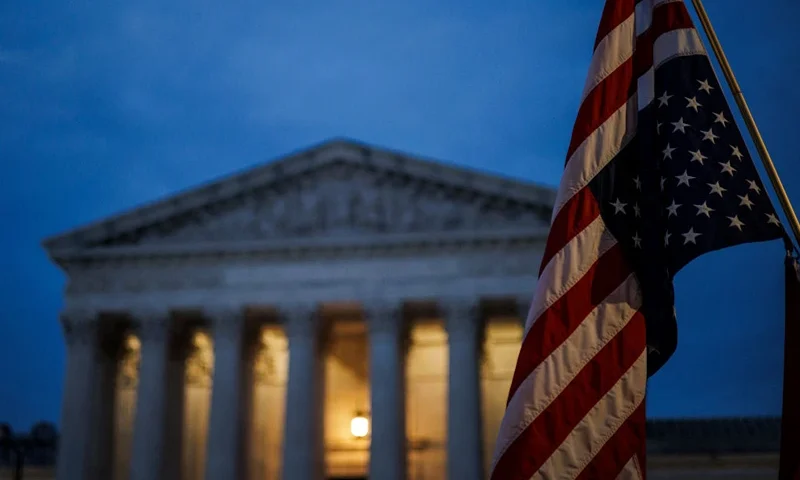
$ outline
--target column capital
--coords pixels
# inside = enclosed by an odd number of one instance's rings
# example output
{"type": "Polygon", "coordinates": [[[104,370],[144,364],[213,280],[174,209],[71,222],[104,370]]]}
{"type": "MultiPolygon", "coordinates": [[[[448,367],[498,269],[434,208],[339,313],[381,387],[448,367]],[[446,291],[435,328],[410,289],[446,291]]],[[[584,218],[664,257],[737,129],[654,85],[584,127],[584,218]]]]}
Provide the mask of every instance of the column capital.
{"type": "Polygon", "coordinates": [[[144,305],[130,308],[128,311],[129,315],[136,321],[145,321],[153,319],[170,318],[170,308],[156,305],[144,305]]]}
{"type": "Polygon", "coordinates": [[[238,306],[209,306],[202,309],[203,315],[211,324],[211,330],[214,338],[235,338],[244,334],[244,329],[246,320],[243,307],[238,306]]]}
{"type": "Polygon", "coordinates": [[[363,308],[367,327],[370,334],[376,334],[381,333],[399,335],[405,327],[405,319],[402,303],[394,301],[371,301],[364,303],[363,308]]]}
{"type": "Polygon", "coordinates": [[[141,342],[156,341],[161,342],[167,340],[171,326],[171,316],[168,308],[152,307],[137,307],[129,312],[134,321],[134,327],[138,337],[141,342]]]}
{"type": "Polygon", "coordinates": [[[480,305],[479,299],[471,297],[445,297],[437,299],[437,302],[440,308],[445,315],[476,316],[480,305]]]}
{"type": "Polygon", "coordinates": [[[96,313],[89,310],[67,310],[61,313],[60,318],[66,341],[68,346],[77,345],[86,345],[98,341],[99,329],[99,323],[96,313]]]}
{"type": "Polygon", "coordinates": [[[219,321],[236,321],[239,319],[244,317],[244,311],[243,307],[236,305],[209,305],[201,308],[203,316],[213,323],[219,321]]]}
{"type": "Polygon", "coordinates": [[[318,335],[321,327],[321,322],[318,305],[314,303],[298,303],[294,304],[281,305],[279,309],[281,322],[283,325],[286,336],[291,338],[295,337],[307,337],[312,338],[318,335]]]}
{"type": "Polygon", "coordinates": [[[476,333],[481,326],[483,320],[480,314],[480,304],[479,299],[474,298],[452,297],[441,299],[438,302],[444,317],[445,327],[448,335],[470,333],[476,333]]]}
{"type": "Polygon", "coordinates": [[[96,311],[89,309],[83,309],[69,308],[61,311],[59,316],[61,321],[64,323],[91,322],[97,319],[98,315],[96,311]]]}

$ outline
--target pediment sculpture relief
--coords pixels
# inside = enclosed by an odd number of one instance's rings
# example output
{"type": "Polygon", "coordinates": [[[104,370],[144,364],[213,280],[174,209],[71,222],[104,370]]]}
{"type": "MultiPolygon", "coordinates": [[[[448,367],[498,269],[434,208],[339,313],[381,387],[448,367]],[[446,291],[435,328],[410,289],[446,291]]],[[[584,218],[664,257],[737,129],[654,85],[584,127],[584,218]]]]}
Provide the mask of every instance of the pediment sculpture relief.
{"type": "Polygon", "coordinates": [[[342,236],[374,233],[445,232],[455,230],[489,230],[501,228],[546,226],[548,222],[538,206],[483,195],[478,192],[444,186],[387,172],[376,172],[346,164],[332,164],[301,178],[291,178],[199,211],[189,213],[163,224],[145,229],[132,238],[110,242],[114,244],[175,244],[200,241],[244,241],[321,236],[342,236]]]}

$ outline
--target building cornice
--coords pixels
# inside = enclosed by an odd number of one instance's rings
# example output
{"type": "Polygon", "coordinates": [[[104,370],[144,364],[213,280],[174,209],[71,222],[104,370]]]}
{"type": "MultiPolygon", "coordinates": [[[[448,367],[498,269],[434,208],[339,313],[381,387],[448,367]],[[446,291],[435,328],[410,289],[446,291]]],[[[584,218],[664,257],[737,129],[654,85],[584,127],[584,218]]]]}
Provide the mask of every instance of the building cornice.
{"type": "Polygon", "coordinates": [[[546,239],[548,228],[507,229],[494,231],[450,232],[445,234],[415,233],[393,234],[339,238],[282,239],[278,240],[236,242],[198,242],[174,245],[148,245],[97,247],[87,249],[79,248],[65,248],[52,251],[51,256],[59,265],[66,266],[72,264],[89,263],[96,264],[149,260],[184,260],[208,258],[227,258],[290,259],[294,260],[339,257],[352,258],[366,256],[399,254],[410,255],[479,249],[542,246],[546,239]]]}

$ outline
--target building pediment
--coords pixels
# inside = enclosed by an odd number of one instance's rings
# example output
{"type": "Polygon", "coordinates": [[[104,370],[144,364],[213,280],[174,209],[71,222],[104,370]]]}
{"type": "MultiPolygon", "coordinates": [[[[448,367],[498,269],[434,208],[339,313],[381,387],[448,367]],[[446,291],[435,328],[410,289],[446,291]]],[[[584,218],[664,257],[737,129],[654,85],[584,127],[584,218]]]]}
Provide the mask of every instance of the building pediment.
{"type": "Polygon", "coordinates": [[[555,195],[552,189],[481,173],[345,141],[332,141],[251,170],[172,197],[47,240],[44,244],[53,257],[92,250],[148,248],[247,243],[321,240],[331,242],[360,238],[420,235],[476,234],[506,231],[546,231],[555,195]]]}

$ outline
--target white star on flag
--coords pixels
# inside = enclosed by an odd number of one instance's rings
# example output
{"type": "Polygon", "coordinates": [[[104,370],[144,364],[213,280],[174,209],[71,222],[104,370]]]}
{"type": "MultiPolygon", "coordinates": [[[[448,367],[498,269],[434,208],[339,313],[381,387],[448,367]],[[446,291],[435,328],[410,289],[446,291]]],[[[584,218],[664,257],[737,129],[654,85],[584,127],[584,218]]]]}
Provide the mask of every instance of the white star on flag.
{"type": "Polygon", "coordinates": [[[615,202],[611,202],[611,205],[614,206],[615,210],[614,214],[616,214],[620,213],[625,214],[625,210],[624,209],[627,204],[626,203],[622,203],[618,198],[615,202]]]}
{"type": "Polygon", "coordinates": [[[658,98],[659,102],[660,102],[659,106],[668,106],[668,102],[671,97],[672,99],[672,95],[668,95],[666,91],[662,94],[662,96],[658,98]]]}
{"type": "Polygon", "coordinates": [[[726,217],[731,221],[730,226],[736,228],[740,231],[742,230],[741,226],[744,226],[744,223],[740,220],[738,218],[736,215],[732,217],[726,217]]]}
{"type": "Polygon", "coordinates": [[[716,139],[720,138],[714,134],[711,128],[710,128],[706,131],[701,130],[701,133],[703,133],[703,140],[707,140],[711,141],[712,144],[714,144],[716,139]]]}
{"type": "Polygon", "coordinates": [[[708,80],[697,80],[700,84],[699,90],[704,91],[710,94],[713,88],[708,82],[708,80]]]}
{"type": "Polygon", "coordinates": [[[697,103],[696,97],[686,97],[686,99],[689,103],[688,102],[687,108],[692,108],[697,112],[699,108],[703,106],[698,102],[697,103]]]}
{"type": "Polygon", "coordinates": [[[697,215],[705,214],[708,217],[710,217],[710,212],[714,211],[714,210],[707,206],[707,202],[703,202],[703,203],[699,205],[695,205],[695,206],[698,210],[697,215]]]}
{"type": "Polygon", "coordinates": [[[670,144],[668,143],[666,147],[662,152],[664,156],[664,160],[668,159],[666,158],[672,159],[672,152],[676,150],[675,148],[671,148],[670,144]]]}
{"type": "Polygon", "coordinates": [[[689,182],[690,180],[696,178],[688,175],[688,171],[685,171],[682,175],[675,177],[679,180],[678,185],[679,186],[683,184],[687,185],[685,186],[690,186],[689,182]]]}
{"type": "Polygon", "coordinates": [[[702,235],[703,234],[694,232],[693,228],[689,228],[691,229],[686,233],[681,235],[684,237],[684,245],[691,243],[696,244],[696,238],[702,235]]]}
{"type": "Polygon", "coordinates": [[[685,128],[689,126],[689,124],[685,123],[681,117],[678,122],[671,122],[674,127],[673,133],[680,131],[682,133],[686,133],[685,128]]]}
{"type": "Polygon", "coordinates": [[[671,205],[667,207],[668,213],[669,211],[668,217],[675,215],[677,215],[677,210],[681,205],[675,203],[674,198],[671,205]]]}
{"type": "Polygon", "coordinates": [[[692,156],[691,161],[695,161],[700,163],[702,165],[704,160],[708,158],[703,155],[699,149],[698,150],[689,152],[692,156]]]}
{"type": "Polygon", "coordinates": [[[722,167],[722,172],[727,173],[728,173],[732,176],[736,170],[731,166],[730,162],[719,162],[719,163],[722,167]]]}
{"type": "Polygon", "coordinates": [[[719,182],[715,182],[714,184],[707,184],[711,187],[711,191],[710,194],[717,193],[721,197],[723,196],[723,192],[727,191],[726,190],[726,189],[719,185],[719,182]]]}

